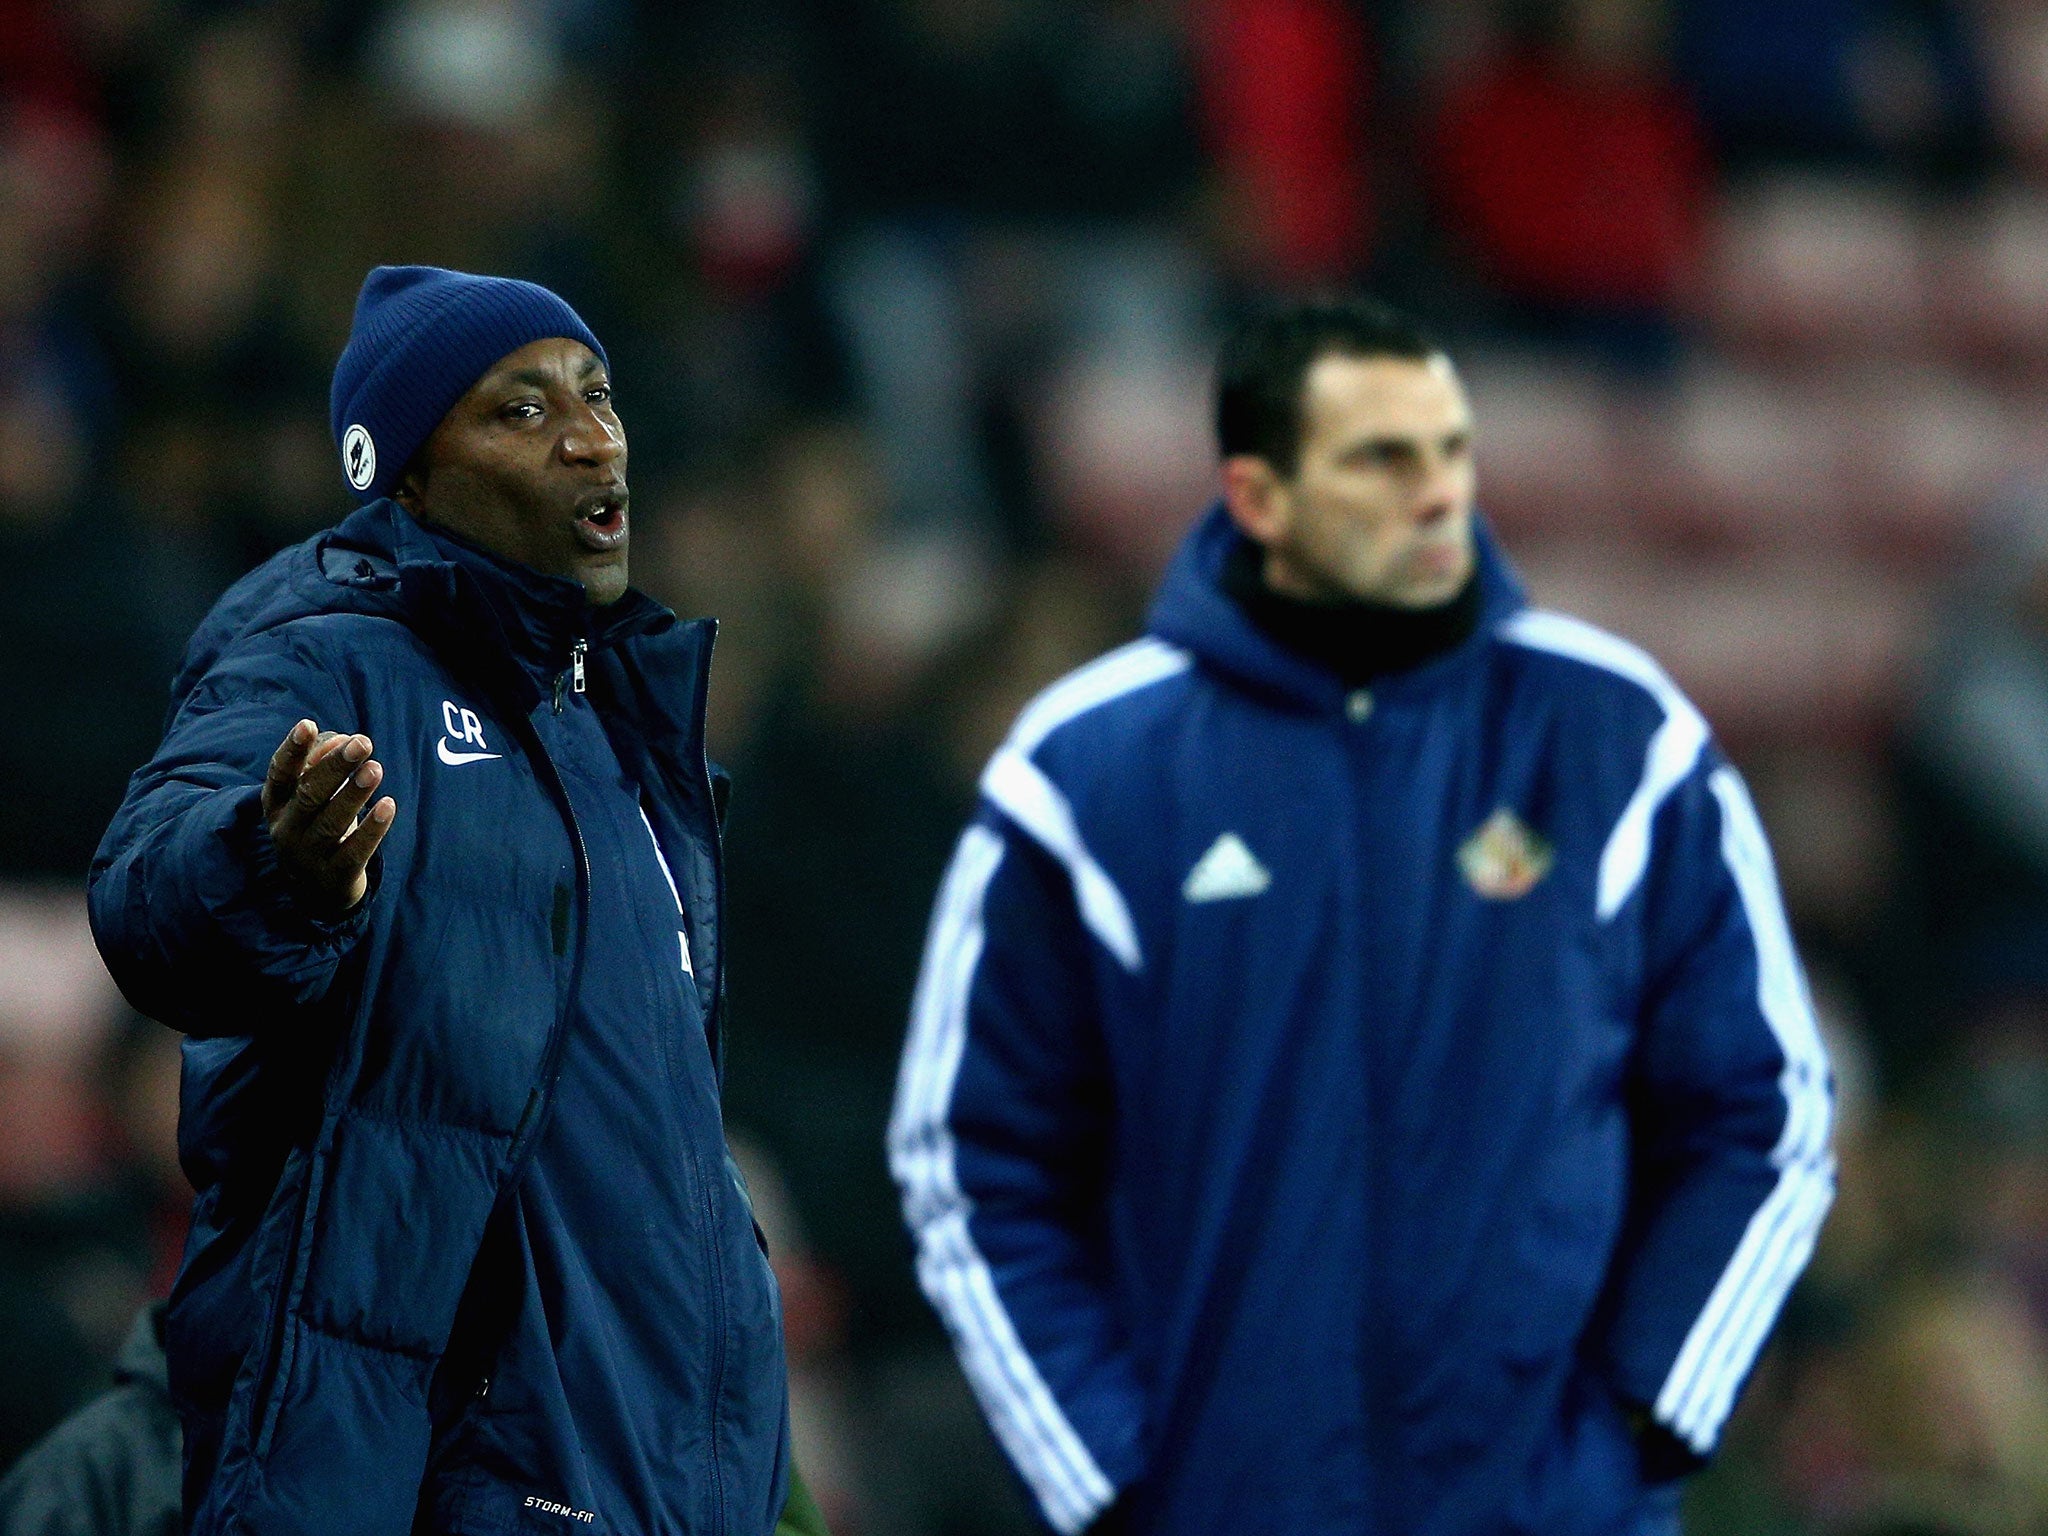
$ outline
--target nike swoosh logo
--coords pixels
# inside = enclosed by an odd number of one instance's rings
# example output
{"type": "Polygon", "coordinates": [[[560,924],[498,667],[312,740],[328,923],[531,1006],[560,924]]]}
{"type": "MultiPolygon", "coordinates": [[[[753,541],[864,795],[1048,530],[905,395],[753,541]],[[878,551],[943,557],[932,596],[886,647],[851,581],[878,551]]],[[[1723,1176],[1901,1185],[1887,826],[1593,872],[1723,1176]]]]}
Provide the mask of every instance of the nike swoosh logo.
{"type": "Polygon", "coordinates": [[[459,752],[451,751],[449,742],[445,737],[438,740],[437,745],[438,756],[443,763],[452,766],[460,765],[485,760],[495,760],[501,758],[502,754],[483,752],[459,752]]]}

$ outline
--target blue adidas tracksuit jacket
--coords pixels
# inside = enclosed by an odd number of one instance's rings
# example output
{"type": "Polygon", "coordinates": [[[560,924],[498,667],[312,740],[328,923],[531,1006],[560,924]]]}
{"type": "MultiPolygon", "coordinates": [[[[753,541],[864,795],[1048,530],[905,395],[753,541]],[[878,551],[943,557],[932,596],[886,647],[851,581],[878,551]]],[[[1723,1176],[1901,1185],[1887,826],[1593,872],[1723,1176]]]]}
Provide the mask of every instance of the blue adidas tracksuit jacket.
{"type": "Polygon", "coordinates": [[[1356,693],[1257,630],[1218,585],[1235,532],[1219,508],[1196,528],[1165,582],[1147,636],[1058,683],[1027,708],[992,762],[933,915],[889,1139],[921,1274],[999,1438],[1054,1529],[1076,1533],[1115,1502],[1123,1529],[1185,1536],[1350,1531],[1382,1536],[1606,1536],[1669,1528],[1675,1489],[1645,1486],[1628,1417],[1635,1407],[1705,1455],[1806,1257],[1832,1195],[1830,1080],[1755,810],[1695,709],[1642,651],[1576,620],[1531,610],[1483,538],[1484,617],[1468,642],[1356,693]]]}
{"type": "Polygon", "coordinates": [[[788,1478],[786,1386],[776,1289],[724,1145],[718,1112],[719,877],[715,795],[701,734],[711,635],[637,594],[593,612],[574,587],[452,549],[384,500],[253,572],[226,595],[191,644],[162,747],[136,776],[93,865],[90,911],[104,957],[136,1007],[187,1032],[180,1154],[199,1194],[167,1329],[172,1391],[186,1429],[188,1528],[198,1532],[303,1533],[518,1532],[763,1536],[775,1524],[788,1478]],[[400,813],[372,866],[373,893],[339,922],[309,921],[283,890],[258,803],[265,765],[294,720],[370,733],[400,813]]]}

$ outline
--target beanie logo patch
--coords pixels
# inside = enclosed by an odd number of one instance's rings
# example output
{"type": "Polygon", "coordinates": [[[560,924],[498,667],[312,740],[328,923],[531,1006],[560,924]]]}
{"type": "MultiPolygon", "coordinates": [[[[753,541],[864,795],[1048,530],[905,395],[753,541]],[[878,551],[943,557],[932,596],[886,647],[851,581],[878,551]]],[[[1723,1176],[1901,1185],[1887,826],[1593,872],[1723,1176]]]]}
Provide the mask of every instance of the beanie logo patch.
{"type": "Polygon", "coordinates": [[[353,424],[347,428],[342,440],[341,450],[344,472],[351,486],[360,491],[368,489],[376,477],[377,460],[375,447],[369,431],[360,424],[353,424]]]}

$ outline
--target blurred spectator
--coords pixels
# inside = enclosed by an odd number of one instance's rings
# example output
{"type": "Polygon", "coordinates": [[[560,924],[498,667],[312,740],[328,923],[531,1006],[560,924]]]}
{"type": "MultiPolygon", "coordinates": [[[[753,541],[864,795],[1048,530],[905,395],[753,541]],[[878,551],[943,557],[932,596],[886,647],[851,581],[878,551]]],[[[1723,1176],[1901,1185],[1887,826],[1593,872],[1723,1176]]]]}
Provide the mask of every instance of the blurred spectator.
{"type": "Polygon", "coordinates": [[[1992,1276],[1956,1276],[1904,1290],[1872,1316],[1851,1365],[1847,1391],[1829,1407],[1844,1421],[1864,1461],[1860,1478],[1834,1492],[1848,1506],[1815,1511],[1832,1524],[1883,1519],[1947,1520],[1967,1530],[2017,1535],[2038,1530],[2048,1511],[2048,1360],[2040,1328],[2007,1286],[1992,1276]]]}
{"type": "Polygon", "coordinates": [[[79,423],[62,400],[19,380],[0,388],[0,643],[17,661],[0,676],[0,779],[10,791],[0,798],[0,876],[34,876],[79,881],[130,772],[155,739],[177,643],[159,624],[158,593],[138,545],[126,535],[117,511],[87,493],[83,472],[87,453],[79,423]]]}
{"type": "Polygon", "coordinates": [[[781,1296],[786,1332],[793,1456],[812,1495],[834,1532],[870,1529],[861,1509],[857,1475],[852,1465],[853,1438],[846,1372],[845,1299],[834,1274],[818,1261],[807,1240],[778,1167],[764,1153],[740,1136],[732,1137],[732,1150],[746,1183],[755,1217],[764,1233],[781,1296]]]}
{"type": "Polygon", "coordinates": [[[2036,183],[2048,168],[2048,12],[2024,0],[1983,0],[1974,8],[1984,30],[1978,52],[1986,75],[1993,134],[2001,151],[2036,183]]]}
{"type": "Polygon", "coordinates": [[[613,199],[606,150],[620,100],[573,71],[569,48],[579,7],[536,0],[401,0],[371,39],[367,68],[386,110],[365,168],[393,178],[390,187],[356,187],[351,210],[369,217],[380,260],[430,261],[472,271],[515,271],[574,293],[579,309],[599,325],[617,306],[602,280],[609,276],[601,228],[613,199]]]}
{"type": "Polygon", "coordinates": [[[935,661],[961,635],[961,618],[927,612],[927,600],[972,590],[963,580],[931,582],[913,547],[884,534],[876,480],[853,441],[828,431],[790,438],[772,475],[775,536],[781,621],[790,634],[744,753],[733,765],[738,780],[728,825],[731,987],[735,1021],[728,1080],[729,1115],[761,1140],[785,1169],[805,1229],[841,1270],[852,1307],[849,1327],[856,1351],[884,1348],[903,1331],[927,1327],[892,1228],[896,1201],[879,1150],[894,1083],[893,1049],[900,1038],[933,884],[942,870],[968,789],[952,779],[931,708],[935,661]]]}
{"type": "Polygon", "coordinates": [[[171,1400],[163,1338],[164,1306],[155,1302],[138,1315],[114,1367],[113,1385],[64,1422],[0,1478],[0,1532],[8,1536],[176,1536],[181,1529],[182,1431],[171,1400]]]}
{"type": "Polygon", "coordinates": [[[2048,997],[2048,516],[2031,501],[2017,505],[1989,538],[1971,580],[1955,597],[1944,619],[1929,678],[1903,734],[1901,765],[1908,868],[1901,892],[1900,941],[1911,946],[1909,980],[1922,1017],[1904,1022],[1902,1048],[1928,1049],[1929,1013],[1940,1000],[2035,992],[2048,997]]]}
{"type": "Polygon", "coordinates": [[[646,578],[678,604],[723,615],[713,747],[737,772],[727,839],[733,1020],[727,1082],[729,1122],[775,1162],[776,1219],[801,1232],[792,1255],[776,1240],[796,1372],[816,1434],[844,1418],[845,1444],[802,1459],[828,1487],[835,1456],[852,1468],[846,1497],[858,1528],[892,1531],[1022,1532],[1030,1525],[913,1283],[895,1229],[895,1201],[880,1147],[930,894],[991,739],[1046,679],[1122,636],[1127,619],[1099,576],[1068,561],[1009,581],[1004,571],[958,567],[953,543],[918,539],[888,525],[881,482],[861,436],[845,424],[818,422],[783,432],[769,461],[680,501],[646,578]]]}
{"type": "Polygon", "coordinates": [[[1661,361],[1673,348],[1675,318],[1696,274],[1707,190],[1705,153],[1690,106],[1663,72],[1654,0],[1537,0],[1521,7],[1503,50],[1453,86],[1442,108],[1437,137],[1442,211],[1489,283],[1508,303],[1509,321],[1540,339],[1595,344],[1622,361],[1661,361]]]}
{"type": "Polygon", "coordinates": [[[658,241],[643,259],[635,295],[646,330],[622,360],[632,371],[636,461],[685,473],[728,472],[735,447],[770,439],[790,414],[834,409],[844,395],[843,367],[817,285],[822,189],[801,99],[793,87],[793,47],[765,42],[723,50],[713,42],[706,58],[686,75],[652,82],[629,130],[657,183],[658,241]]]}
{"type": "Polygon", "coordinates": [[[10,668],[0,686],[0,775],[13,791],[0,801],[0,875],[79,877],[128,775],[157,728],[175,644],[157,624],[156,591],[137,545],[114,529],[122,520],[102,475],[116,444],[115,377],[90,325],[80,279],[102,236],[108,148],[91,120],[26,94],[0,105],[0,376],[0,612],[0,640],[18,657],[44,660],[10,668]]]}
{"type": "MultiPolygon", "coordinates": [[[[152,1264],[148,1213],[155,1196],[138,1201],[128,1146],[155,1171],[170,1165],[173,1155],[157,1143],[165,1124],[160,1112],[150,1130],[137,1120],[133,1142],[117,1127],[116,1084],[128,1079],[123,1051],[111,1050],[120,1005],[92,947],[79,890],[40,891],[0,887],[0,1370],[0,1465],[7,1465],[98,1386],[148,1288],[152,1264]]],[[[155,1191],[155,1173],[142,1178],[155,1191]]]]}
{"type": "Polygon", "coordinates": [[[1682,76],[1698,100],[1724,164],[1736,170],[1781,163],[1891,164],[1918,171],[1960,172],[1981,161],[1985,145],[1981,68],[1964,8],[1950,0],[1719,0],[1676,0],[1677,56],[1682,76]]]}
{"type": "Polygon", "coordinates": [[[1194,8],[1204,126],[1220,183],[1215,232],[1221,253],[1247,281],[1296,287],[1340,282],[1363,270],[1373,226],[1365,135],[1373,104],[1370,34],[1358,8],[1332,0],[1211,0],[1194,8]]]}
{"type": "Polygon", "coordinates": [[[820,78],[818,143],[844,234],[826,279],[851,357],[857,396],[876,434],[894,513],[912,526],[957,528],[1027,546],[1039,536],[1029,488],[1002,474],[987,424],[1013,415],[1072,356],[1169,366],[1198,351],[1208,305],[1207,280],[1188,243],[1199,179],[1188,45],[1172,8],[1152,0],[980,0],[968,5],[945,0],[852,0],[823,8],[831,70],[820,78]]]}
{"type": "Polygon", "coordinates": [[[66,117],[88,114],[97,104],[98,90],[61,8],[44,0],[8,0],[0,6],[0,96],[17,109],[66,117]]]}

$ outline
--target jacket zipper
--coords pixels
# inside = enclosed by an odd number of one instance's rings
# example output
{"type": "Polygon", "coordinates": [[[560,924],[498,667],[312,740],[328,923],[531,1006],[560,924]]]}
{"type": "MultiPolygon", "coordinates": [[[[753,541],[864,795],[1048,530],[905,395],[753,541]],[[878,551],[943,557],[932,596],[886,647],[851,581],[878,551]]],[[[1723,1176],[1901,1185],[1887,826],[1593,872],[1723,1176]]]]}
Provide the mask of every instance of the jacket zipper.
{"type": "MultiPolygon", "coordinates": [[[[713,1531],[726,1531],[728,1518],[721,1425],[728,1355],[731,1307],[720,1211],[724,1186],[730,1183],[722,1137],[715,1166],[706,1167],[684,1116],[678,1111],[674,1121],[676,1135],[695,1183],[700,1219],[700,1240],[710,1282],[712,1320],[707,1422],[713,1531]]],[[[697,932],[710,942],[694,956],[701,969],[698,975],[675,974],[676,984],[698,995],[715,1102],[722,1087],[714,1022],[722,955],[715,933],[700,925],[697,932]],[[700,980],[709,982],[709,1001],[700,980]]],[[[707,810],[711,811],[714,919],[722,907],[722,830],[718,827],[707,752],[701,754],[693,769],[707,810]]],[[[668,1073],[672,1104],[679,1106],[685,1091],[673,1030],[663,1035],[663,1057],[668,1073]]],[[[697,717],[693,723],[700,743],[703,735],[703,706],[709,673],[708,644],[696,678],[697,717]]],[[[649,817],[649,829],[659,851],[660,839],[649,817]]],[[[678,920],[687,921],[690,913],[683,911],[678,920]]]]}
{"type": "MultiPolygon", "coordinates": [[[[716,1530],[725,1530],[727,1517],[720,1424],[727,1355],[730,1305],[714,1194],[709,1173],[699,1161],[684,1127],[679,1127],[685,1154],[696,1174],[704,1216],[704,1238],[713,1280],[715,1323],[712,1362],[709,1437],[716,1530]]],[[[545,1093],[540,1114],[523,1117],[535,1121],[512,1169],[507,1188],[517,1183],[553,1104],[553,1089],[566,1036],[566,1022],[578,996],[586,947],[580,922],[565,1010],[558,1016],[545,1053],[537,1095],[545,1093]]],[[[537,734],[526,724],[537,761],[546,764],[548,780],[571,836],[576,862],[578,906],[583,922],[587,922],[591,897],[587,848],[564,786],[537,734]]],[[[552,712],[562,714],[568,688],[581,695],[587,691],[587,639],[579,638],[571,645],[571,668],[555,677],[552,712]]],[[[713,825],[714,910],[723,910],[722,838],[713,801],[707,750],[696,765],[713,825]]],[[[709,645],[697,678],[695,725],[700,742],[703,736],[703,710],[709,672],[709,645]]],[[[712,1001],[706,1016],[715,1015],[722,964],[722,946],[713,940],[710,976],[712,1001]]],[[[714,1055],[714,1083],[723,1086],[714,1055]]]]}
{"type": "MultiPolygon", "coordinates": [[[[566,1039],[566,1024],[578,1001],[587,947],[585,933],[591,901],[591,874],[587,847],[565,786],[539,734],[525,714],[514,714],[515,730],[523,732],[543,786],[562,817],[571,843],[575,884],[574,955],[562,1003],[551,1026],[537,1078],[515,1136],[503,1189],[506,1193],[516,1187],[552,1110],[555,1084],[566,1039]]],[[[558,678],[556,711],[560,710],[560,682],[558,678]]]]}
{"type": "Polygon", "coordinates": [[[588,647],[586,638],[578,638],[571,644],[571,668],[555,676],[552,697],[552,712],[559,716],[565,709],[565,692],[572,684],[574,694],[583,695],[587,690],[586,661],[588,647]]]}

